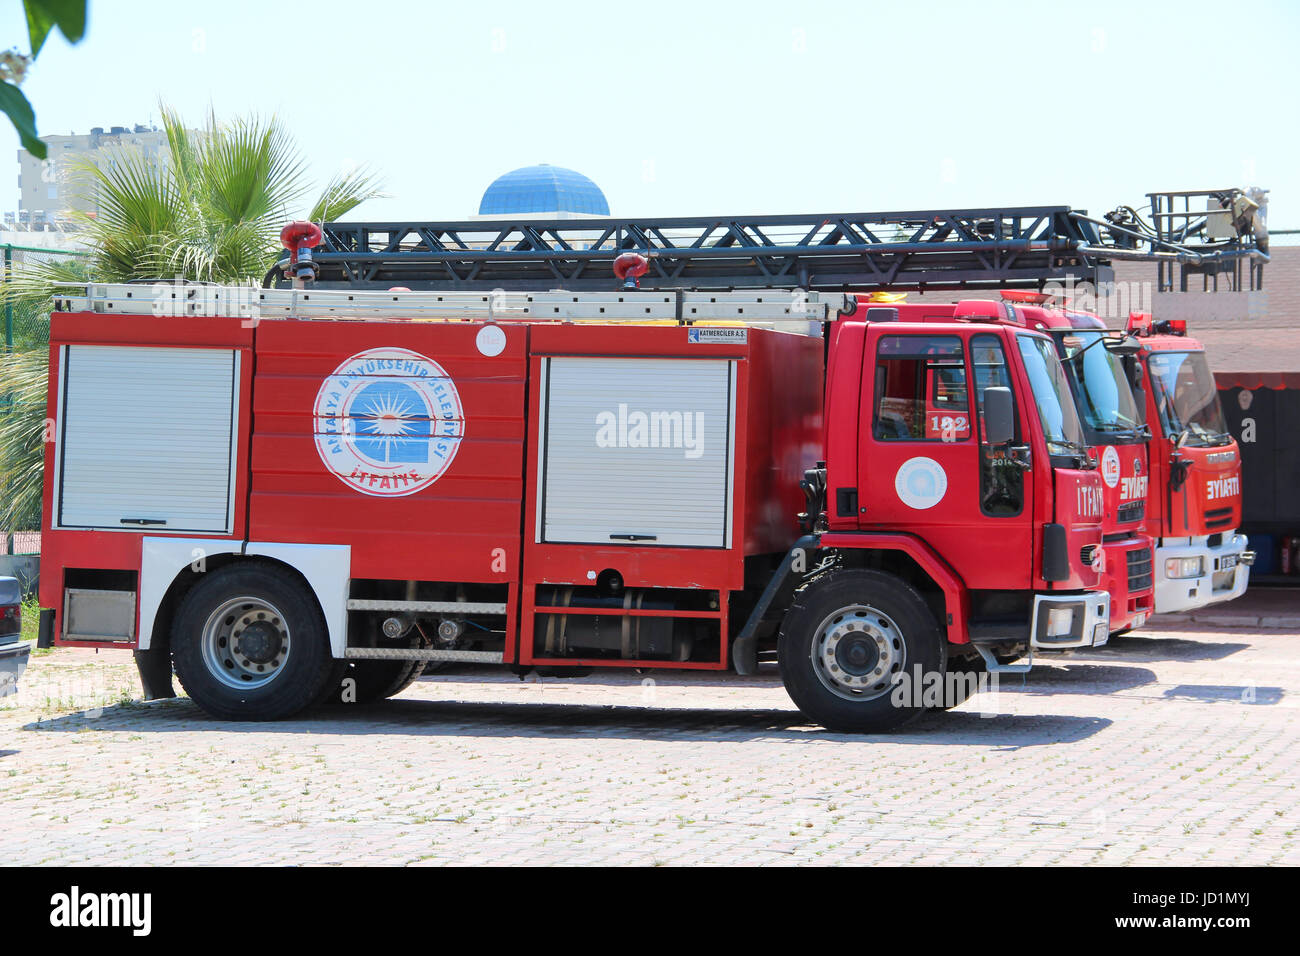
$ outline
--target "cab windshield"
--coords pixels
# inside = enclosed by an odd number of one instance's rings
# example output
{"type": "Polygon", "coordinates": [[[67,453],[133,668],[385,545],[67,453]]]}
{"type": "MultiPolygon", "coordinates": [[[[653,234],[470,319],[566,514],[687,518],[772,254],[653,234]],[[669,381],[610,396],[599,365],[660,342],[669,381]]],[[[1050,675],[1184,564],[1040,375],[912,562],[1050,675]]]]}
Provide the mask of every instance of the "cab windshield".
{"type": "Polygon", "coordinates": [[[1078,412],[1086,429],[1099,434],[1096,444],[1112,443],[1118,439],[1145,440],[1142,428],[1142,416],[1119,357],[1108,351],[1103,340],[1104,332],[1097,330],[1070,330],[1059,334],[1064,368],[1077,401],[1078,412]]]}
{"type": "Polygon", "coordinates": [[[1047,339],[1029,335],[1017,335],[1017,341],[1034,397],[1049,453],[1083,457],[1086,453],[1082,430],[1063,370],[1052,343],[1047,339]]]}
{"type": "Polygon", "coordinates": [[[1162,352],[1151,353],[1147,361],[1153,395],[1166,436],[1172,438],[1187,431],[1187,443],[1194,445],[1211,445],[1226,444],[1231,440],[1223,414],[1214,380],[1203,352],[1162,352]]]}

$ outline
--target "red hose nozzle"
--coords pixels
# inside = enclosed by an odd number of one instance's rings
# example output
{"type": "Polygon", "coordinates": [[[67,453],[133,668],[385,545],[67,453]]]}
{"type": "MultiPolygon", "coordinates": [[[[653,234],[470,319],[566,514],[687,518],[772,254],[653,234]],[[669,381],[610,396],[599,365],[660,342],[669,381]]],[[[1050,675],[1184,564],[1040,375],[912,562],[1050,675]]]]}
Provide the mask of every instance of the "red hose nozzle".
{"type": "Polygon", "coordinates": [[[613,262],[613,270],[617,278],[623,281],[623,289],[635,289],[639,287],[639,278],[647,273],[649,269],[649,263],[647,258],[639,253],[627,252],[618,256],[613,262]]]}
{"type": "Polygon", "coordinates": [[[290,252],[289,266],[295,279],[306,281],[314,280],[317,268],[311,253],[312,248],[321,244],[323,240],[323,233],[320,227],[314,223],[302,221],[295,221],[285,225],[280,234],[280,242],[290,252]]]}

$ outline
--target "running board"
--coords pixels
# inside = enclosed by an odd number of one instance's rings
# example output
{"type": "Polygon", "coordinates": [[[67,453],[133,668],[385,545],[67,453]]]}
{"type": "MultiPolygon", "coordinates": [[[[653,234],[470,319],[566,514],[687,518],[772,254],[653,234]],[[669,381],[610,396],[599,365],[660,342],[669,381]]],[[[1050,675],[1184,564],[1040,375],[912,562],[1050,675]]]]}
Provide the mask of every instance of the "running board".
{"type": "Polygon", "coordinates": [[[1024,674],[1029,672],[1033,665],[1033,647],[1028,647],[1026,660],[1022,663],[1003,664],[997,661],[995,654],[990,650],[979,644],[972,644],[984,660],[987,672],[994,673],[1024,674]]]}
{"type": "Polygon", "coordinates": [[[346,648],[345,653],[346,659],[447,661],[473,663],[503,663],[504,658],[501,652],[442,649],[398,648],[346,648]]]}
{"type": "Polygon", "coordinates": [[[503,603],[476,602],[348,599],[347,610],[366,611],[382,611],[416,613],[504,615],[507,611],[507,605],[503,603]]]}

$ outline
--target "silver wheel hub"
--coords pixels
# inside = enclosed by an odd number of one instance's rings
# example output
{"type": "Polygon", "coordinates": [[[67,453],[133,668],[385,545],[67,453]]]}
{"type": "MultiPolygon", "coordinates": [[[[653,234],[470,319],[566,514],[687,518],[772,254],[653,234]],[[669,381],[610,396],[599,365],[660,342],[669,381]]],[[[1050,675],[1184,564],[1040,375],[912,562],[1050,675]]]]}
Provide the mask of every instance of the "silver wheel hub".
{"type": "Polygon", "coordinates": [[[889,692],[894,674],[902,672],[906,656],[902,632],[888,615],[867,605],[851,605],[829,614],[817,629],[811,650],[813,669],[825,687],[838,696],[855,701],[873,700],[889,692]]]}
{"type": "Polygon", "coordinates": [[[205,623],[201,638],[203,659],[208,672],[228,686],[243,689],[259,687],[271,682],[282,670],[292,648],[289,630],[281,612],[264,599],[244,596],[230,599],[214,610],[205,623]]]}

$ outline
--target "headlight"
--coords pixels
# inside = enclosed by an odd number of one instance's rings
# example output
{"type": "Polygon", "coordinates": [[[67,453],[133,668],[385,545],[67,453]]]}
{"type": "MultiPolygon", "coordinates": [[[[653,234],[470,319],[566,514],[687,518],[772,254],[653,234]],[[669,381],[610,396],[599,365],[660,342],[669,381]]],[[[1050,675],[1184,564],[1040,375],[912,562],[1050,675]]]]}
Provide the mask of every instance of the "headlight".
{"type": "Polygon", "coordinates": [[[1049,610],[1046,625],[1046,637],[1052,637],[1068,636],[1071,632],[1074,610],[1070,608],[1059,608],[1049,610]]]}
{"type": "Polygon", "coordinates": [[[1204,560],[1202,556],[1169,558],[1165,560],[1165,574],[1167,578],[1176,579],[1199,577],[1204,573],[1204,560]]]}

